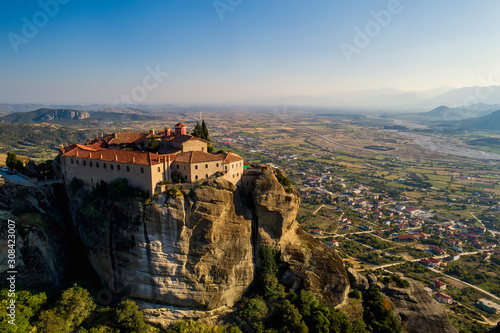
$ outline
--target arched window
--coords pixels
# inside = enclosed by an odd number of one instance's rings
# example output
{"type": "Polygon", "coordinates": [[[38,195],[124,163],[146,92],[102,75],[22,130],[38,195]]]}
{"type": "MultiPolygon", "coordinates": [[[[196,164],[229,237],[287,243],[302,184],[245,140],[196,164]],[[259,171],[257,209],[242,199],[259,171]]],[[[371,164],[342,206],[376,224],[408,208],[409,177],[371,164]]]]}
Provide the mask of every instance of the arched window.
{"type": "Polygon", "coordinates": [[[83,166],[86,166],[86,161],[84,159],[83,163],[83,166]]]}
{"type": "Polygon", "coordinates": [[[96,168],[99,168],[99,164],[100,163],[96,162],[96,168]]]}
{"type": "Polygon", "coordinates": [[[219,167],[219,163],[216,163],[216,167],[219,167]]]}
{"type": "Polygon", "coordinates": [[[126,171],[130,171],[130,167],[128,166],[127,165],[126,171]]]}
{"type": "Polygon", "coordinates": [[[198,168],[198,166],[196,164],[195,167],[196,171],[198,168]]]}
{"type": "Polygon", "coordinates": [[[158,172],[161,172],[161,170],[159,166],[157,169],[158,172]]]}
{"type": "Polygon", "coordinates": [[[120,165],[117,165],[117,170],[120,170],[120,165]]]}
{"type": "Polygon", "coordinates": [[[110,164],[110,169],[113,170],[114,168],[113,164],[110,164]]]}
{"type": "Polygon", "coordinates": [[[76,164],[79,165],[79,160],[76,160],[76,164]]]}
{"type": "Polygon", "coordinates": [[[207,165],[206,163],[205,168],[208,168],[208,164],[207,165]]]}
{"type": "Polygon", "coordinates": [[[91,160],[89,163],[90,168],[91,167],[92,167],[93,164],[91,160]]]}
{"type": "Polygon", "coordinates": [[[106,163],[103,163],[103,168],[106,168],[106,163]]]}
{"type": "Polygon", "coordinates": [[[72,160],[71,158],[71,164],[75,163],[74,162],[73,158],[72,160]]]}
{"type": "Polygon", "coordinates": [[[179,165],[177,165],[177,169],[179,169],[179,165]]]}
{"type": "Polygon", "coordinates": [[[195,177],[196,181],[198,179],[198,175],[196,175],[195,177]]]}
{"type": "Polygon", "coordinates": [[[144,173],[144,169],[145,168],[141,167],[141,173],[144,173]]]}

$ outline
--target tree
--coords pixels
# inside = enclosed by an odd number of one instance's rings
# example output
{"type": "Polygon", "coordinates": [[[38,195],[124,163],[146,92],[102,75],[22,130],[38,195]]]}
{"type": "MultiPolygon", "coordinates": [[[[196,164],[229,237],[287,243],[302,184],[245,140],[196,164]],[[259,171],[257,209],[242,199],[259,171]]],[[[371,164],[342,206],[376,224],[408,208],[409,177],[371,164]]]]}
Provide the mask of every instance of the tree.
{"type": "Polygon", "coordinates": [[[57,315],[64,319],[66,328],[70,331],[79,326],[85,319],[89,317],[96,307],[94,302],[88,291],[75,284],[74,286],[64,291],[55,309],[57,315]]]}
{"type": "Polygon", "coordinates": [[[17,291],[15,296],[16,304],[16,310],[15,325],[10,324],[9,322],[12,318],[8,316],[8,307],[10,302],[9,291],[3,288],[0,292],[0,332],[10,333],[11,332],[19,332],[19,333],[31,331],[33,327],[31,323],[32,318],[36,315],[40,308],[46,303],[47,299],[45,293],[32,294],[28,291],[17,291]]]}
{"type": "Polygon", "coordinates": [[[202,126],[200,125],[198,121],[197,122],[191,134],[192,135],[196,137],[201,138],[203,139],[203,135],[204,135],[202,126]]]}
{"type": "Polygon", "coordinates": [[[150,140],[146,149],[147,151],[155,153],[158,152],[159,146],[159,141],[152,135],[151,139],[150,140]]]}
{"type": "Polygon", "coordinates": [[[263,299],[259,297],[255,297],[245,302],[245,305],[241,309],[238,314],[246,321],[257,331],[263,328],[263,323],[262,323],[266,316],[268,312],[268,308],[266,304],[263,299]]]}
{"type": "Polygon", "coordinates": [[[280,328],[280,332],[308,333],[309,329],[308,328],[302,319],[302,316],[299,311],[290,301],[286,299],[278,308],[278,319],[277,323],[279,328],[280,328]]]}
{"type": "Polygon", "coordinates": [[[131,300],[126,300],[121,302],[118,306],[116,310],[116,321],[117,325],[121,332],[140,333],[149,331],[149,326],[145,323],[143,313],[139,309],[135,302],[131,300]]]}
{"type": "Polygon", "coordinates": [[[208,130],[206,124],[204,120],[202,120],[202,137],[203,139],[208,141],[209,142],[210,142],[210,138],[208,130]]]}
{"type": "Polygon", "coordinates": [[[22,170],[24,166],[23,165],[23,161],[17,158],[17,155],[13,152],[7,152],[6,165],[8,167],[11,169],[18,171],[22,170]]]}

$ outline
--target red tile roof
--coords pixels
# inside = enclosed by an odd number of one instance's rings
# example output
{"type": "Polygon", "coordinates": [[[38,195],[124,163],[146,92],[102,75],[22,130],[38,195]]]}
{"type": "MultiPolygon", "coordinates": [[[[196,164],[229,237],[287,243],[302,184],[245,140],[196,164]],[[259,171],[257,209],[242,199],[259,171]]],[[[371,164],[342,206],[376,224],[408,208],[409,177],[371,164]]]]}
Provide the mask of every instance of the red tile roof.
{"type": "Polygon", "coordinates": [[[106,162],[113,162],[146,165],[153,165],[162,163],[167,157],[173,158],[173,156],[167,155],[160,155],[147,152],[113,149],[103,149],[99,150],[87,149],[80,145],[76,145],[74,149],[68,151],[65,147],[66,152],[62,155],[64,156],[75,157],[106,162]]]}
{"type": "Polygon", "coordinates": [[[132,132],[127,132],[123,133],[114,133],[114,137],[110,140],[108,141],[108,145],[115,145],[128,144],[132,143],[141,138],[142,138],[143,134],[142,133],[132,132]]]}
{"type": "Polygon", "coordinates": [[[186,125],[181,122],[179,122],[179,123],[174,126],[176,127],[188,127],[186,125]]]}

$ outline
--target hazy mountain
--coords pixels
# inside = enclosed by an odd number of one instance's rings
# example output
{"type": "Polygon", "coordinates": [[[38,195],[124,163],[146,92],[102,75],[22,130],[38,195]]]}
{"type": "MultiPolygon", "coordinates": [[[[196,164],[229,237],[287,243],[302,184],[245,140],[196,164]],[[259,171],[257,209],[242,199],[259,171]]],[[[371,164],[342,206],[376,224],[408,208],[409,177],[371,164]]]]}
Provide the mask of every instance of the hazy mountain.
{"type": "Polygon", "coordinates": [[[29,112],[18,112],[14,113],[1,117],[0,116],[0,121],[7,123],[23,123],[28,124],[32,123],[51,122],[57,123],[60,121],[66,121],[70,120],[79,121],[85,119],[90,118],[90,114],[88,112],[84,111],[65,109],[54,109],[42,108],[29,112]]]}
{"type": "Polygon", "coordinates": [[[500,131],[500,109],[488,115],[478,118],[470,119],[466,122],[462,124],[461,128],[472,129],[493,130],[500,131]]]}
{"type": "Polygon", "coordinates": [[[476,104],[469,107],[460,107],[452,108],[443,105],[436,108],[428,112],[419,113],[418,116],[427,119],[437,119],[444,120],[451,119],[449,120],[464,119],[475,118],[485,116],[499,109],[500,109],[500,105],[490,105],[479,103],[481,104],[476,104]]]}

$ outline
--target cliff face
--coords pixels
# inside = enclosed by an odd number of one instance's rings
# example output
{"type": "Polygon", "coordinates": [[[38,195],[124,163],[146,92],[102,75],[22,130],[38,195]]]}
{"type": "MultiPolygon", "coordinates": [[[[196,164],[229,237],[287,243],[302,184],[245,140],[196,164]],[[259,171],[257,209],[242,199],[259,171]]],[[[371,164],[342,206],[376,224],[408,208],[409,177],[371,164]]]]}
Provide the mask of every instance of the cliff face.
{"type": "Polygon", "coordinates": [[[410,279],[406,278],[410,283],[410,287],[407,289],[392,288],[386,287],[382,291],[388,298],[393,308],[394,314],[402,323],[407,332],[412,333],[455,333],[459,332],[452,325],[444,308],[427,293],[420,284],[410,279]]]}
{"type": "MultiPolygon", "coordinates": [[[[349,282],[341,260],[331,249],[315,240],[301,230],[295,219],[299,204],[298,193],[287,193],[272,172],[264,171],[257,180],[255,190],[249,195],[245,195],[232,184],[222,179],[209,180],[183,196],[167,198],[166,194],[158,195],[148,207],[141,203],[130,205],[114,202],[99,202],[95,211],[80,210],[82,204],[75,199],[72,204],[75,225],[86,247],[89,259],[105,285],[130,297],[152,303],[162,303],[177,307],[171,314],[181,308],[210,311],[232,306],[250,286],[253,281],[258,249],[262,244],[281,248],[282,258],[290,267],[283,282],[295,287],[302,285],[320,293],[329,304],[336,305],[344,302],[349,288],[349,282]]],[[[161,309],[150,304],[149,317],[165,316],[165,306],[161,309]]]]}
{"type": "Polygon", "coordinates": [[[47,112],[36,119],[34,120],[39,121],[49,121],[56,120],[71,119],[80,120],[90,118],[90,114],[87,112],[83,111],[69,110],[65,110],[61,109],[59,110],[53,110],[49,112],[47,112]]]}
{"type": "MultiPolygon", "coordinates": [[[[0,218],[2,222],[2,228],[0,228],[0,239],[7,240],[7,219],[15,222],[17,283],[18,288],[37,289],[59,286],[67,273],[67,251],[64,227],[61,216],[54,200],[54,195],[51,190],[44,188],[5,183],[0,186],[0,218]]],[[[8,245],[7,241],[0,241],[0,275],[4,282],[7,269],[8,245]]]]}

